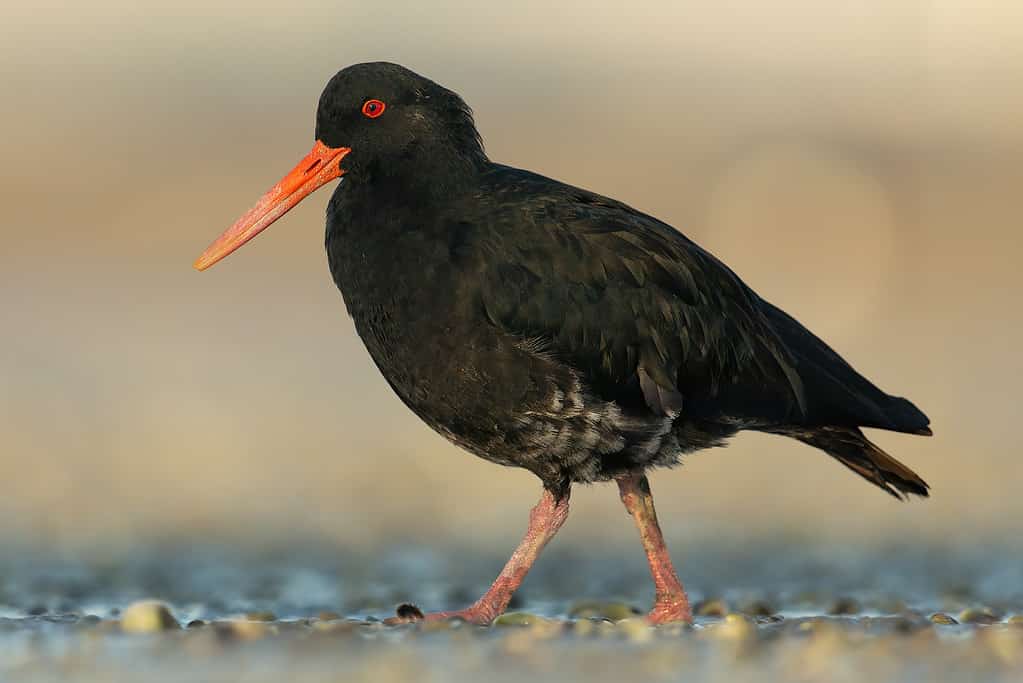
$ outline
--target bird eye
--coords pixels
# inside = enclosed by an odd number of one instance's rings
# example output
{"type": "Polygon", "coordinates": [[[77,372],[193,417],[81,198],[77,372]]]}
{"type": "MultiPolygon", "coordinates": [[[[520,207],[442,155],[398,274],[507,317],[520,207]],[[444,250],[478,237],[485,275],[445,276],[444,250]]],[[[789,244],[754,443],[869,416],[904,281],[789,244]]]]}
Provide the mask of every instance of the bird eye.
{"type": "Polygon", "coordinates": [[[365,102],[362,107],[362,112],[366,117],[373,118],[379,117],[384,111],[386,106],[384,102],[376,99],[370,99],[365,102]]]}

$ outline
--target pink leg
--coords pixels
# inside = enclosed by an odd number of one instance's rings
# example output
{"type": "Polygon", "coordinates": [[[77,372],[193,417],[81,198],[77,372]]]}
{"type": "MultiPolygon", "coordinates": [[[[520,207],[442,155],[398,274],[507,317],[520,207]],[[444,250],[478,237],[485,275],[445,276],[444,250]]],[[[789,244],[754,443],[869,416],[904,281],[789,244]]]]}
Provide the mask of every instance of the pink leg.
{"type": "Polygon", "coordinates": [[[431,621],[457,617],[471,623],[485,625],[489,624],[505,610],[510,600],[544,547],[554,536],[566,520],[569,509],[569,490],[560,496],[545,488],[541,499],[531,511],[527,533],[489,590],[471,606],[458,611],[429,613],[424,615],[413,609],[399,609],[399,615],[385,620],[388,624],[406,623],[421,620],[431,621]]]}
{"type": "Polygon", "coordinates": [[[656,624],[679,621],[692,623],[691,612],[686,594],[673,566],[658,523],[649,484],[644,474],[625,476],[617,479],[622,501],[636,523],[648,560],[656,591],[655,605],[647,617],[650,622],[656,624]]]}

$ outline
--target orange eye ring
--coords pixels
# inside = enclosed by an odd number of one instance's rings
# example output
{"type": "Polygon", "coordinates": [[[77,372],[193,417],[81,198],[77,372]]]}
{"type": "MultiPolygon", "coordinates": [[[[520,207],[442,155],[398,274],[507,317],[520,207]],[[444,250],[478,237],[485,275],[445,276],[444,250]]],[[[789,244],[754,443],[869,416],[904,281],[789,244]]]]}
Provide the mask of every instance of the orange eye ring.
{"type": "Polygon", "coordinates": [[[370,99],[364,103],[361,110],[364,115],[369,118],[376,118],[383,114],[384,110],[386,109],[386,105],[383,101],[376,99],[370,99]]]}

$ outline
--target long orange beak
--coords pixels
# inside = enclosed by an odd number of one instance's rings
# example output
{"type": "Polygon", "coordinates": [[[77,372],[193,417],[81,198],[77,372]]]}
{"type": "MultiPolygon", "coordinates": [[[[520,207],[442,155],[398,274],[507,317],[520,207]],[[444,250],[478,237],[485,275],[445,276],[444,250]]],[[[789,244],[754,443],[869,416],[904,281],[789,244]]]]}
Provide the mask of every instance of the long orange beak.
{"type": "Polygon", "coordinates": [[[205,270],[233,252],[277,220],[315,190],[344,174],[340,167],[340,160],[352,150],[346,147],[330,148],[317,140],[310,153],[305,157],[271,189],[263,195],[256,204],[213,242],[193,264],[197,270],[205,270]]]}

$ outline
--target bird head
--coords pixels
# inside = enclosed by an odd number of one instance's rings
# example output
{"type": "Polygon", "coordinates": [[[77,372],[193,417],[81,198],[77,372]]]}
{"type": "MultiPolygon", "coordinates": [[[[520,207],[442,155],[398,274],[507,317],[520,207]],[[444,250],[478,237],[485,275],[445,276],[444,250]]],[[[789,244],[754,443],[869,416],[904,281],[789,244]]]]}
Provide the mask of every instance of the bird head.
{"type": "Polygon", "coordinates": [[[478,167],[486,158],[469,108],[457,94],[399,65],[383,62],[350,65],[330,79],[320,97],[316,118],[315,141],[312,150],[247,212],[213,242],[193,265],[199,270],[205,270],[237,249],[269,226],[311,193],[335,179],[344,176],[346,182],[360,184],[389,183],[411,173],[424,177],[457,177],[459,170],[467,171],[478,167]],[[432,174],[431,167],[443,166],[445,174],[432,174]]]}

